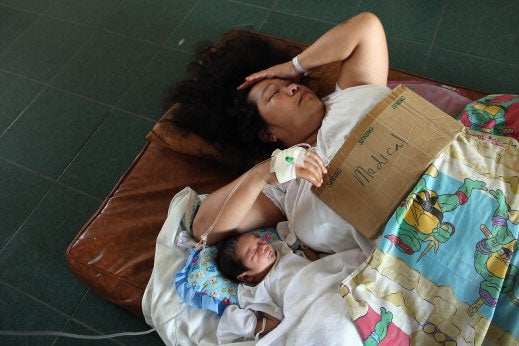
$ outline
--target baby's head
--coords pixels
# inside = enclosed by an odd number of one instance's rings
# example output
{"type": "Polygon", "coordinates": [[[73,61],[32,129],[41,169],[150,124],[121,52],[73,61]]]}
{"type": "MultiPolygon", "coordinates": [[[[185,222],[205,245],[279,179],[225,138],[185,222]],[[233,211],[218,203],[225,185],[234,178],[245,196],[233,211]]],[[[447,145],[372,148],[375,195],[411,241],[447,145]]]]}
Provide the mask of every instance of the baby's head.
{"type": "Polygon", "coordinates": [[[276,259],[276,252],[271,245],[263,240],[258,236],[248,233],[244,233],[230,238],[223,242],[220,247],[217,258],[217,264],[222,274],[230,279],[254,285],[262,281],[273,265],[276,259]]]}

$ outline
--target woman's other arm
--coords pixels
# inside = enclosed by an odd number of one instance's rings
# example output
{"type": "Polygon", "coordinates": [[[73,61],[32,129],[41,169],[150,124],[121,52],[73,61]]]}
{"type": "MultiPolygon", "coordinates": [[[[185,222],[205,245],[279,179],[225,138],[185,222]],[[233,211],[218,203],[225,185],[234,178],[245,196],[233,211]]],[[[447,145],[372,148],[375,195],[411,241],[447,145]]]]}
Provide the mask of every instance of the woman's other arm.
{"type": "Polygon", "coordinates": [[[207,243],[211,244],[223,239],[235,233],[239,233],[259,227],[274,225],[285,218],[278,208],[261,192],[265,184],[276,184],[275,177],[269,172],[269,162],[267,161],[255,167],[232,182],[210,194],[202,203],[195,217],[193,224],[193,234],[198,240],[204,235],[210,227],[214,227],[207,236],[207,243]],[[213,224],[218,216],[217,223],[213,224]]]}
{"type": "MultiPolygon", "coordinates": [[[[368,84],[386,85],[388,72],[388,55],[386,37],[383,27],[379,19],[373,13],[365,12],[357,15],[336,26],[324,34],[310,46],[298,56],[299,65],[308,70],[331,62],[342,61],[342,66],[337,81],[338,86],[343,89],[354,86],[368,84]]],[[[295,70],[293,63],[290,61],[253,74],[247,77],[245,82],[238,89],[245,88],[262,79],[274,77],[292,79],[297,79],[301,74],[295,70]]]]}
{"type": "MultiPolygon", "coordinates": [[[[207,237],[207,243],[211,244],[223,239],[235,233],[240,233],[264,226],[273,226],[286,218],[269,198],[264,195],[262,191],[266,184],[277,184],[278,182],[274,173],[270,172],[270,159],[257,165],[239,178],[209,195],[202,203],[193,222],[193,233],[196,239],[200,239],[212,225],[214,227],[207,237]]],[[[320,186],[326,169],[323,162],[316,152],[308,151],[302,165],[296,166],[296,177],[305,179],[316,186],[320,186]]]]}

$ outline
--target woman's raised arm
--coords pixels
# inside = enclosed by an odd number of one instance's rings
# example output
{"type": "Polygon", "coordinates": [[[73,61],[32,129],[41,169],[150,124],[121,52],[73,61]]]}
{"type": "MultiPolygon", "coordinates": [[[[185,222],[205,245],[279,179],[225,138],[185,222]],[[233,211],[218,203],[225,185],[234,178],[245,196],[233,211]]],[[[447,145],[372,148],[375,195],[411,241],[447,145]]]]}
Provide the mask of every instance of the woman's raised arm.
{"type": "MultiPolygon", "coordinates": [[[[343,89],[354,86],[368,84],[386,85],[388,72],[388,53],[385,33],[381,22],[373,13],[363,12],[336,26],[324,34],[298,56],[298,61],[301,68],[308,70],[331,62],[342,61],[342,66],[337,81],[338,86],[343,89]]],[[[276,65],[248,76],[243,84],[237,88],[241,89],[245,88],[265,78],[276,78],[297,79],[301,73],[297,71],[291,60],[282,64],[276,65]]]]}

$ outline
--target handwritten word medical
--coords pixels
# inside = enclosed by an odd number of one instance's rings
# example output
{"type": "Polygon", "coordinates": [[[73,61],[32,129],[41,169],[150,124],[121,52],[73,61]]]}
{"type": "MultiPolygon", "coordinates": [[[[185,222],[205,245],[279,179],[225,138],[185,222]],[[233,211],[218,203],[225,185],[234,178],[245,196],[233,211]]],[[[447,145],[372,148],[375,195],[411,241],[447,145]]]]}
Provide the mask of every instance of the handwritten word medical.
{"type": "Polygon", "coordinates": [[[405,147],[408,143],[403,139],[392,133],[391,132],[391,136],[395,139],[395,142],[385,149],[385,150],[382,154],[380,151],[369,156],[372,158],[372,166],[368,167],[357,166],[353,172],[354,178],[364,187],[371,182],[375,175],[383,169],[385,165],[389,163],[392,156],[405,147]]]}

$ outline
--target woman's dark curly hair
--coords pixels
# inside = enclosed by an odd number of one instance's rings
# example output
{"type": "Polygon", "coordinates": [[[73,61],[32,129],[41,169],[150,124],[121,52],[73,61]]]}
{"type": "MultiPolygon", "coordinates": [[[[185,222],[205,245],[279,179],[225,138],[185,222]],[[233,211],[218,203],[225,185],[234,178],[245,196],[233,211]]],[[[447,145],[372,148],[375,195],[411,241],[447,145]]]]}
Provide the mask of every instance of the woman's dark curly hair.
{"type": "Polygon", "coordinates": [[[260,140],[258,134],[268,126],[259,113],[256,105],[248,101],[249,90],[236,91],[237,86],[244,82],[245,77],[255,72],[289,60],[294,54],[296,48],[292,46],[277,47],[265,39],[243,32],[216,47],[207,45],[198,51],[196,60],[188,65],[188,77],[167,91],[164,107],[168,110],[173,104],[180,103],[181,105],[171,121],[180,128],[196,134],[219,147],[223,153],[237,158],[237,165],[249,165],[265,158],[280,144],[266,143],[260,140]]]}

